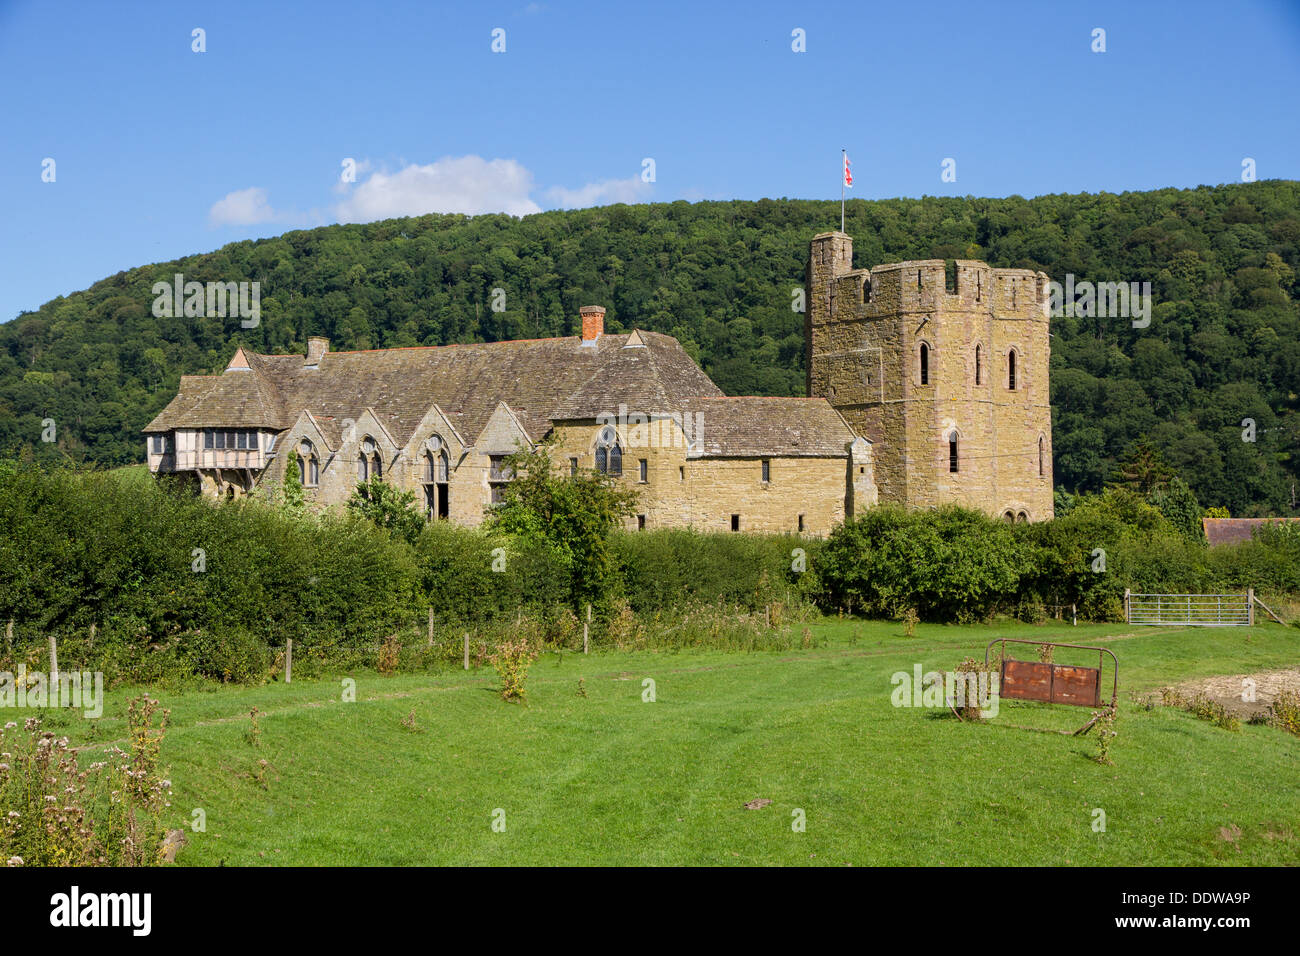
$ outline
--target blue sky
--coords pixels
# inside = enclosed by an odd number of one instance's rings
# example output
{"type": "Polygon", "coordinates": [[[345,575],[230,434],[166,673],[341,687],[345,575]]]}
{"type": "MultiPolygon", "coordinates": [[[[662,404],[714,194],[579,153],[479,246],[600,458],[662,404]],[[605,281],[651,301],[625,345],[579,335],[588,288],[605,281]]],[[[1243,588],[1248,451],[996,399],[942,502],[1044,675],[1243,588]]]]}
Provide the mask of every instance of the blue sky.
{"type": "Polygon", "coordinates": [[[0,2],[0,322],[124,269],[306,226],[444,211],[513,213],[623,201],[836,197],[839,192],[839,149],[849,149],[857,198],[1117,191],[1240,181],[1243,158],[1255,159],[1258,178],[1300,178],[1300,2],[943,3],[570,3],[557,1],[473,4],[322,2],[0,2]],[[943,159],[956,160],[956,182],[940,181],[943,159]],[[357,161],[356,182],[340,182],[347,158],[357,161]],[[194,28],[205,30],[206,52],[192,51],[194,28]],[[1105,53],[1092,52],[1095,28],[1105,29],[1105,53]],[[505,53],[491,51],[496,27],[505,30],[505,53]],[[54,159],[54,182],[41,181],[45,159],[54,159]],[[806,52],[792,50],[795,29],[804,30],[806,52]],[[642,181],[646,158],[654,160],[654,183],[642,181]]]}

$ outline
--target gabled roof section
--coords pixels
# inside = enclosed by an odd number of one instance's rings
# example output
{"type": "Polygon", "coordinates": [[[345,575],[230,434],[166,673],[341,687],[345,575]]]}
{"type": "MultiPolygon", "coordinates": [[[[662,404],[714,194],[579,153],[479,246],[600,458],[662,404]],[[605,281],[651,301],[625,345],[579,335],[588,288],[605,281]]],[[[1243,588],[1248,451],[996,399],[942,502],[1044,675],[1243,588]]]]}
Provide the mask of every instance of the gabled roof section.
{"type": "Polygon", "coordinates": [[[474,447],[488,453],[513,453],[521,443],[525,445],[534,445],[536,441],[518,415],[504,402],[499,402],[480,433],[475,438],[474,447]]]}
{"type": "Polygon", "coordinates": [[[674,338],[658,333],[633,333],[621,336],[602,336],[602,340],[613,339],[600,364],[580,386],[558,403],[550,417],[554,419],[586,419],[619,412],[618,405],[626,405],[629,412],[649,415],[670,413],[687,397],[722,396],[722,392],[702,371],[674,338]],[[635,334],[646,347],[625,349],[627,342],[635,334]]]}
{"type": "Polygon", "coordinates": [[[400,449],[406,442],[400,441],[393,434],[381,415],[377,413],[373,407],[367,406],[353,423],[354,428],[359,436],[370,435],[374,437],[380,437],[391,445],[400,449]]]}
{"type": "Polygon", "coordinates": [[[216,376],[182,376],[178,395],[145,427],[144,432],[164,431],[180,427],[266,428],[279,431],[292,423],[277,389],[270,379],[258,369],[256,362],[240,349],[224,373],[216,376]],[[236,360],[244,361],[245,367],[241,368],[236,365],[236,360]]]}
{"type": "Polygon", "coordinates": [[[686,429],[692,441],[689,457],[848,457],[848,445],[857,437],[837,411],[824,398],[723,397],[690,398],[681,403],[682,410],[693,415],[692,428],[686,429]]]}
{"type": "Polygon", "coordinates": [[[1300,522],[1300,518],[1206,518],[1201,519],[1208,545],[1235,544],[1251,541],[1255,530],[1271,523],[1300,522]]]}

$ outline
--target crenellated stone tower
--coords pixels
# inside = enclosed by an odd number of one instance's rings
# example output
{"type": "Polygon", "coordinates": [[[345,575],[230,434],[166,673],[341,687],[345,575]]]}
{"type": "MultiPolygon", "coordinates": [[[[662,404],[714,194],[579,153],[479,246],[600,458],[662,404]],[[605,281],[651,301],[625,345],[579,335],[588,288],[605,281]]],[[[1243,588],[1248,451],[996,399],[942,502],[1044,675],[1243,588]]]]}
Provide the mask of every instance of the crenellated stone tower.
{"type": "Polygon", "coordinates": [[[1048,369],[1050,349],[1046,274],[1022,269],[994,269],[979,261],[915,260],[854,270],[850,235],[831,231],[813,237],[806,280],[807,389],[809,397],[825,397],[860,435],[869,439],[880,501],[923,507],[957,502],[1012,521],[1045,520],[1054,514],[1048,369]]]}

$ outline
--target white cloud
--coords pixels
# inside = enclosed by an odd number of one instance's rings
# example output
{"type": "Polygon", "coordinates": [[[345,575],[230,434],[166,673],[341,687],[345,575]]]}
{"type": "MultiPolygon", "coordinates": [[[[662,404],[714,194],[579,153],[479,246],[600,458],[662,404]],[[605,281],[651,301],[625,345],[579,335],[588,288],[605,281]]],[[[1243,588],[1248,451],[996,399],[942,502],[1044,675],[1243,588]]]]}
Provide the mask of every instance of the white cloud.
{"type": "MultiPolygon", "coordinates": [[[[337,222],[369,222],[383,219],[439,213],[479,214],[503,212],[517,217],[539,212],[543,209],[530,195],[535,190],[533,173],[514,159],[484,159],[474,154],[460,157],[445,157],[426,165],[407,164],[394,173],[375,168],[368,159],[357,160],[358,183],[334,182],[333,191],[343,194],[331,212],[337,222]]],[[[298,226],[318,224],[329,219],[316,207],[306,213],[273,208],[265,188],[252,187],[229,193],[210,207],[209,218],[212,226],[237,226],[273,222],[298,226]]],[[[550,187],[542,193],[548,208],[581,208],[619,203],[642,203],[650,200],[653,187],[636,175],[625,179],[609,179],[572,189],[560,186],[550,187]]]]}
{"type": "Polygon", "coordinates": [[[545,195],[549,202],[561,208],[580,208],[621,203],[633,204],[648,201],[652,186],[637,175],[626,179],[613,179],[587,184],[577,189],[569,189],[559,186],[548,189],[545,195]]]}
{"type": "Polygon", "coordinates": [[[234,191],[214,203],[209,212],[209,220],[213,226],[230,225],[246,225],[270,221],[276,218],[276,214],[269,203],[266,190],[258,186],[246,189],[234,191]]]}
{"type": "Polygon", "coordinates": [[[349,196],[337,205],[336,212],[341,222],[360,222],[433,213],[458,213],[468,215],[503,212],[517,217],[542,210],[529,196],[533,188],[533,174],[516,161],[503,159],[485,160],[478,155],[447,157],[427,165],[409,165],[392,174],[379,170],[356,186],[349,196]]]}

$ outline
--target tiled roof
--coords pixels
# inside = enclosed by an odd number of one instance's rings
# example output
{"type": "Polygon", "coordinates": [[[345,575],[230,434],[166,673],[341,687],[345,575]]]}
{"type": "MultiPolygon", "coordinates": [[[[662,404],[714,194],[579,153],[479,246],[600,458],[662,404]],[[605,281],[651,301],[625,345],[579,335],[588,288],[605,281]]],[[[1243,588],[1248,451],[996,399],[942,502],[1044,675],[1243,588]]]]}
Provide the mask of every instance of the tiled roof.
{"type": "Polygon", "coordinates": [[[1209,545],[1234,544],[1251,540],[1254,530],[1269,523],[1300,521],[1300,518],[1203,518],[1201,522],[1209,545]]]}
{"type": "Polygon", "coordinates": [[[398,442],[405,443],[431,406],[437,405],[467,441],[474,441],[499,401],[506,402],[534,441],[543,437],[557,418],[595,418],[602,413],[617,413],[620,404],[649,413],[673,409],[687,396],[721,396],[721,392],[672,336],[643,332],[638,337],[645,347],[624,347],[631,335],[605,335],[584,346],[578,337],[348,352],[327,352],[316,368],[305,367],[303,355],[263,355],[241,350],[250,371],[229,370],[218,376],[184,376],[177,397],[144,429],[148,432],[184,427],[288,427],[306,408],[324,429],[371,408],[398,442]]]}
{"type": "Polygon", "coordinates": [[[848,445],[856,436],[840,415],[824,398],[718,397],[685,399],[681,404],[683,410],[692,414],[698,424],[700,446],[692,449],[692,455],[708,457],[846,457],[848,445]]]}
{"type": "Polygon", "coordinates": [[[217,376],[182,376],[178,394],[144,430],[148,432],[169,430],[178,427],[263,427],[279,430],[291,425],[293,416],[289,415],[275,385],[255,368],[248,370],[229,370],[217,376]]]}

